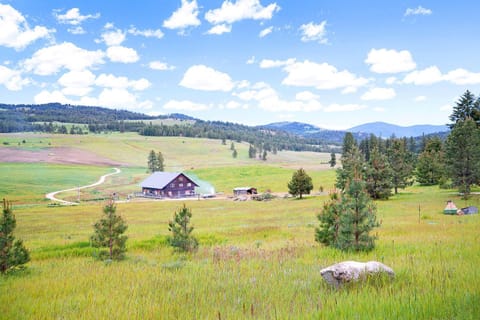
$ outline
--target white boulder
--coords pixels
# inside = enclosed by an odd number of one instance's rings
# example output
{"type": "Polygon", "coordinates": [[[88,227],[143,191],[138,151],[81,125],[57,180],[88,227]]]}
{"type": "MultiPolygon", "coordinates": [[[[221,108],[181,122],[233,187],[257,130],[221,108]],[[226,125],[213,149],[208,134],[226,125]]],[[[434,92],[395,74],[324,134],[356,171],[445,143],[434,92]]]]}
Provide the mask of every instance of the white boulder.
{"type": "Polygon", "coordinates": [[[323,269],[320,272],[323,278],[331,285],[338,287],[345,283],[367,278],[367,276],[381,274],[386,274],[392,278],[395,276],[394,271],[386,265],[376,261],[370,261],[365,263],[354,261],[345,261],[330,266],[323,269]]]}

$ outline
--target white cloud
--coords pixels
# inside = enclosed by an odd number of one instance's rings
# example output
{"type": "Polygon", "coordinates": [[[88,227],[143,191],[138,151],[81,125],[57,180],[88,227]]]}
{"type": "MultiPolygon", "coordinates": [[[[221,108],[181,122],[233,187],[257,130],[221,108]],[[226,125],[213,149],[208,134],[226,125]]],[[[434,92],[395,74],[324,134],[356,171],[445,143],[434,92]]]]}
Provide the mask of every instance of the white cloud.
{"type": "Polygon", "coordinates": [[[415,97],[414,101],[419,102],[428,100],[427,99],[427,97],[425,96],[419,96],[415,97]]]}
{"type": "Polygon", "coordinates": [[[21,74],[20,72],[1,65],[0,66],[0,85],[4,85],[8,90],[13,91],[17,91],[21,90],[24,86],[30,83],[31,82],[27,79],[22,78],[21,74]]]}
{"type": "Polygon", "coordinates": [[[261,5],[259,0],[237,0],[235,3],[228,0],[225,0],[220,8],[208,11],[205,15],[205,19],[212,24],[221,24],[226,23],[231,24],[245,19],[262,20],[267,20],[271,19],[274,13],[280,10],[280,8],[276,3],[272,3],[265,7],[261,5]]]}
{"type": "Polygon", "coordinates": [[[211,106],[186,100],[179,101],[175,100],[169,100],[163,107],[163,108],[168,110],[189,111],[201,111],[211,109],[211,106]]]}
{"type": "Polygon", "coordinates": [[[100,94],[98,98],[97,104],[103,106],[117,108],[132,108],[137,102],[136,97],[131,93],[127,90],[122,88],[105,88],[100,94]]]}
{"type": "Polygon", "coordinates": [[[137,36],[141,36],[149,38],[151,37],[159,39],[163,38],[164,34],[160,29],[152,30],[153,29],[139,30],[132,26],[128,31],[128,33],[137,36]]]}
{"type": "Polygon", "coordinates": [[[326,27],[327,21],[322,21],[321,23],[317,24],[310,22],[311,23],[301,25],[299,29],[300,29],[302,33],[302,37],[301,40],[305,42],[314,41],[316,41],[322,44],[324,44],[328,43],[328,39],[326,37],[326,27]]]}
{"type": "Polygon", "coordinates": [[[296,62],[285,67],[284,69],[288,74],[286,78],[282,81],[282,84],[294,86],[298,86],[313,87],[324,90],[343,88],[357,88],[365,85],[370,81],[366,78],[358,77],[354,74],[346,70],[338,71],[334,66],[324,63],[320,64],[306,60],[303,62],[296,62]]]}
{"type": "Polygon", "coordinates": [[[137,53],[134,49],[121,46],[112,46],[108,48],[106,53],[108,57],[112,62],[131,63],[137,62],[139,59],[139,57],[137,53]]]}
{"type": "Polygon", "coordinates": [[[73,28],[68,28],[68,32],[70,32],[72,34],[76,35],[85,34],[86,32],[81,26],[77,26],[73,28]]]}
{"type": "Polygon", "coordinates": [[[59,84],[63,86],[62,93],[66,95],[84,96],[91,92],[92,88],[91,86],[95,83],[95,75],[88,70],[82,70],[80,71],[70,71],[62,75],[58,81],[59,84]]]}
{"type": "Polygon", "coordinates": [[[97,77],[95,81],[95,85],[102,87],[111,88],[117,88],[122,89],[131,88],[137,91],[142,91],[150,87],[151,83],[147,79],[143,78],[136,80],[130,80],[126,77],[122,76],[118,77],[111,74],[102,74],[97,77]]]}
{"type": "Polygon", "coordinates": [[[464,69],[459,68],[451,71],[447,73],[444,77],[445,80],[458,85],[471,85],[480,84],[480,73],[474,73],[464,69]]]}
{"type": "Polygon", "coordinates": [[[413,60],[412,56],[410,52],[406,50],[398,51],[391,49],[392,50],[384,49],[371,49],[364,63],[371,65],[370,69],[372,72],[384,74],[385,73],[396,73],[410,71],[416,68],[416,64],[413,60]]]}
{"type": "Polygon", "coordinates": [[[214,26],[206,32],[208,33],[206,34],[211,34],[220,35],[224,33],[228,33],[231,32],[232,28],[231,25],[224,24],[220,24],[214,26]]]}
{"type": "Polygon", "coordinates": [[[416,8],[407,8],[404,14],[404,16],[417,15],[430,15],[432,14],[432,10],[427,8],[421,7],[423,6],[419,6],[416,8]]]}
{"type": "Polygon", "coordinates": [[[443,77],[439,69],[435,66],[431,66],[423,70],[416,70],[408,74],[404,77],[403,82],[408,84],[423,85],[428,85],[436,83],[442,81],[443,77]]]}
{"type": "Polygon", "coordinates": [[[348,112],[361,110],[366,108],[368,107],[364,105],[352,104],[346,104],[342,105],[338,104],[331,104],[324,109],[325,112],[348,112]]]}
{"type": "Polygon", "coordinates": [[[60,23],[74,25],[79,25],[84,21],[88,19],[97,19],[100,17],[100,13],[84,15],[81,15],[80,12],[79,8],[73,8],[69,10],[64,14],[55,14],[56,19],[60,23]]]}
{"type": "Polygon", "coordinates": [[[269,27],[264,29],[259,33],[259,37],[262,38],[273,32],[273,27],[269,27]]]}
{"type": "Polygon", "coordinates": [[[225,73],[218,71],[204,65],[194,65],[187,70],[184,75],[180,83],[181,86],[192,89],[208,91],[229,91],[233,89],[234,85],[229,75],[225,73]]]}
{"type": "Polygon", "coordinates": [[[199,12],[197,2],[196,0],[190,2],[187,0],[181,0],[181,7],[171,15],[168,19],[163,22],[163,27],[170,29],[185,29],[189,27],[195,27],[200,25],[201,23],[197,16],[199,12]]]}
{"type": "Polygon", "coordinates": [[[296,94],[296,100],[305,101],[315,100],[319,98],[319,96],[309,91],[303,91],[296,94]]]}
{"type": "Polygon", "coordinates": [[[154,70],[162,70],[160,71],[174,70],[175,68],[175,66],[169,65],[166,63],[159,61],[152,61],[149,63],[149,67],[154,70]]]}
{"type": "Polygon", "coordinates": [[[31,59],[24,60],[24,68],[28,71],[32,71],[38,75],[51,75],[57,73],[60,69],[65,68],[69,70],[81,70],[92,67],[96,65],[104,63],[103,59],[105,54],[100,50],[94,51],[90,51],[80,48],[73,44],[65,41],[64,43],[55,45],[41,49],[34,53],[31,59]]]}
{"type": "Polygon", "coordinates": [[[393,99],[396,95],[396,91],[392,88],[380,88],[376,87],[378,88],[372,88],[361,96],[362,101],[363,100],[388,100],[393,99]]]}
{"type": "Polygon", "coordinates": [[[32,30],[21,13],[9,5],[0,4],[0,46],[4,46],[20,50],[37,40],[43,38],[47,38],[56,30],[52,29],[48,29],[42,26],[35,26],[32,30]]]}
{"type": "MultiPolygon", "coordinates": [[[[125,33],[122,30],[118,29],[117,29],[105,32],[101,35],[103,42],[108,46],[118,46],[125,41],[126,37],[125,33]]],[[[111,29],[108,24],[105,28],[109,30],[111,29]]]]}
{"type": "Polygon", "coordinates": [[[65,97],[65,96],[62,92],[58,91],[56,91],[50,92],[46,90],[42,90],[40,93],[34,96],[34,102],[37,104],[53,103],[56,102],[66,104],[70,104],[72,101],[65,97]]]}
{"type": "Polygon", "coordinates": [[[385,81],[385,83],[389,85],[393,85],[393,84],[397,83],[397,78],[395,77],[388,77],[385,81]]]}
{"type": "Polygon", "coordinates": [[[246,64],[254,64],[256,60],[255,56],[253,56],[249,58],[246,62],[246,64]]]}
{"type": "Polygon", "coordinates": [[[286,66],[295,63],[295,59],[293,58],[289,58],[291,59],[283,60],[276,60],[264,59],[259,63],[260,68],[272,68],[286,66]]]}

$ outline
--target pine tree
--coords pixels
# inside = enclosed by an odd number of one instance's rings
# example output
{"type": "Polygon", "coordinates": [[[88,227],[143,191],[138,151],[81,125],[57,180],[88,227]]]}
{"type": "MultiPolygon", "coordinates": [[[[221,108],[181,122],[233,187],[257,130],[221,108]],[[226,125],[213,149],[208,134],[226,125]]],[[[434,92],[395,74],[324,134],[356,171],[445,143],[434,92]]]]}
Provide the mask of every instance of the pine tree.
{"type": "Polygon", "coordinates": [[[249,158],[254,159],[256,158],[256,150],[253,145],[250,144],[249,147],[249,158]]]}
{"type": "Polygon", "coordinates": [[[404,188],[412,184],[413,167],[413,156],[407,149],[406,140],[402,139],[392,139],[390,145],[387,150],[388,162],[392,171],[392,182],[394,189],[395,194],[399,193],[398,192],[398,188],[404,188]]]}
{"type": "Polygon", "coordinates": [[[231,142],[230,150],[233,150],[231,151],[235,150],[235,146],[233,142],[231,142]]]}
{"type": "Polygon", "coordinates": [[[15,268],[20,267],[27,263],[30,259],[29,253],[23,244],[22,240],[15,240],[13,233],[16,226],[16,220],[11,208],[11,203],[5,199],[3,199],[3,209],[2,215],[0,218],[0,273],[3,274],[15,268]]]}
{"type": "Polygon", "coordinates": [[[307,174],[303,168],[300,169],[293,173],[291,181],[288,184],[289,193],[293,196],[299,196],[300,199],[302,199],[303,194],[310,194],[311,190],[313,189],[313,185],[311,177],[307,174]]]}
{"type": "Polygon", "coordinates": [[[359,148],[354,144],[342,157],[341,161],[342,167],[337,169],[336,174],[336,187],[341,190],[344,190],[347,184],[347,182],[354,178],[355,174],[363,175],[365,165],[363,156],[360,152],[359,148]]]}
{"type": "Polygon", "coordinates": [[[157,166],[155,171],[159,171],[163,172],[164,170],[165,165],[164,164],[164,159],[163,154],[159,151],[157,154],[157,166]]]}
{"type": "Polygon", "coordinates": [[[435,137],[426,141],[425,150],[419,155],[415,171],[416,181],[423,185],[433,185],[438,184],[440,180],[444,175],[445,168],[444,163],[444,154],[442,142],[439,137],[435,137]]]}
{"type": "Polygon", "coordinates": [[[194,228],[190,226],[190,222],[192,215],[191,210],[187,208],[184,204],[182,209],[174,214],[173,220],[169,222],[168,226],[168,230],[173,234],[167,238],[167,242],[178,251],[187,252],[192,252],[197,250],[198,246],[198,242],[196,238],[191,235],[194,228]]]}
{"type": "Polygon", "coordinates": [[[446,165],[449,174],[453,181],[453,184],[459,188],[459,192],[463,194],[465,199],[469,196],[473,184],[477,183],[480,176],[480,147],[480,132],[474,120],[470,118],[466,120],[457,122],[451,131],[447,139],[445,147],[446,165]]]}
{"type": "Polygon", "coordinates": [[[356,251],[369,251],[374,248],[376,237],[370,235],[370,231],[375,227],[379,226],[376,220],[376,208],[365,189],[365,183],[358,179],[352,179],[349,183],[345,191],[342,195],[339,211],[341,212],[339,219],[338,234],[338,238],[334,246],[345,251],[351,250],[356,251]]]}
{"type": "Polygon", "coordinates": [[[371,153],[369,162],[366,169],[365,176],[366,188],[368,192],[373,199],[388,199],[391,194],[391,190],[393,186],[392,181],[393,171],[390,167],[385,155],[381,154],[378,148],[374,148],[371,153]]]}
{"type": "Polygon", "coordinates": [[[331,168],[335,167],[336,163],[336,156],[335,152],[332,152],[331,155],[330,162],[329,160],[330,167],[333,167],[331,168]]]}
{"type": "Polygon", "coordinates": [[[148,157],[148,171],[153,173],[154,172],[158,170],[156,170],[158,167],[158,160],[157,155],[156,155],[154,150],[151,150],[148,157]]]}
{"type": "Polygon", "coordinates": [[[265,161],[267,160],[267,151],[265,150],[263,151],[262,160],[265,161]]]}
{"type": "Polygon", "coordinates": [[[116,214],[116,207],[113,200],[103,207],[104,216],[94,224],[94,234],[90,237],[91,245],[95,248],[105,248],[108,250],[100,250],[98,257],[102,259],[119,260],[123,259],[125,257],[127,236],[123,234],[127,229],[126,223],[122,217],[116,214]]]}
{"type": "Polygon", "coordinates": [[[340,210],[340,196],[338,192],[334,192],[330,194],[330,201],[324,203],[322,212],[316,216],[320,222],[320,226],[316,228],[315,233],[315,240],[327,246],[331,246],[335,247],[338,240],[338,234],[341,211],[340,210]]]}
{"type": "Polygon", "coordinates": [[[453,122],[449,126],[452,130],[456,124],[460,121],[464,121],[468,119],[472,119],[478,127],[480,124],[480,98],[475,98],[475,94],[474,96],[468,89],[459,99],[453,109],[453,111],[449,118],[453,122]]]}
{"type": "Polygon", "coordinates": [[[235,149],[233,149],[232,156],[233,158],[237,158],[238,154],[237,150],[235,149]]]}

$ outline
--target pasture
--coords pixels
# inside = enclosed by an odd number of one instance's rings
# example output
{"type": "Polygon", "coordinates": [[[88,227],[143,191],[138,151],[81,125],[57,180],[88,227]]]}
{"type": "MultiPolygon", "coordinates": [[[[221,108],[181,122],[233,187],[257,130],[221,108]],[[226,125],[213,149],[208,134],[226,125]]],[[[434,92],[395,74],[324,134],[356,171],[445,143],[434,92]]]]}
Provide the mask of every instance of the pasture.
{"type": "MultiPolygon", "coordinates": [[[[446,200],[452,199],[460,206],[480,203],[477,194],[465,203],[451,190],[441,190],[436,187],[409,187],[387,201],[377,202],[380,227],[374,231],[379,237],[376,248],[371,253],[345,253],[321,246],[314,241],[314,229],[319,224],[316,217],[328,195],[317,192],[320,185],[329,190],[333,186],[335,174],[325,163],[329,155],[285,153],[269,156],[266,162],[247,158],[248,145],[238,145],[239,158],[233,160],[229,148],[218,141],[175,138],[147,138],[130,135],[103,135],[83,137],[81,143],[73,143],[70,136],[39,137],[33,134],[25,138],[26,143],[15,144],[19,137],[7,135],[0,138],[13,142],[0,148],[35,148],[48,139],[52,146],[81,148],[113,162],[123,162],[122,174],[108,178],[107,183],[92,190],[82,190],[81,205],[69,207],[48,207],[42,195],[47,192],[94,182],[101,175],[111,171],[110,167],[53,163],[1,163],[0,195],[13,201],[17,222],[16,237],[22,239],[31,252],[32,260],[25,269],[0,277],[0,318],[5,319],[264,319],[478,319],[480,292],[478,284],[480,259],[480,216],[449,216],[441,214],[446,200]],[[294,170],[302,165],[314,181],[314,196],[299,200],[280,197],[268,202],[247,201],[241,202],[224,199],[177,201],[135,201],[117,204],[117,210],[128,222],[127,259],[121,262],[107,263],[94,260],[87,240],[93,231],[92,225],[101,215],[103,201],[94,200],[119,189],[123,195],[132,191],[145,176],[146,158],[151,148],[163,152],[168,169],[190,170],[201,178],[210,182],[220,191],[229,193],[234,186],[252,185],[281,194],[287,192],[286,186],[294,170]],[[393,281],[369,282],[336,290],[328,286],[320,276],[319,269],[342,260],[378,260],[392,267],[397,274],[393,281]],[[166,245],[167,223],[184,202],[193,212],[194,235],[199,239],[200,247],[197,253],[189,255],[176,254],[166,245]]],[[[61,198],[76,198],[75,194],[59,194],[61,198]]]]}

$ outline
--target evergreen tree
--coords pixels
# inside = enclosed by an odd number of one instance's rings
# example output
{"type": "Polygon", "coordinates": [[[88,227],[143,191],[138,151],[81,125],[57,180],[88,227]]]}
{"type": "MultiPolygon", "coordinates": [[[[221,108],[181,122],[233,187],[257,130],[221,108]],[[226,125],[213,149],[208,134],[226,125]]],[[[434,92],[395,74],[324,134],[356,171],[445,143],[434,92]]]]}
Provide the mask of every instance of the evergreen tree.
{"type": "Polygon", "coordinates": [[[446,166],[454,185],[459,188],[459,192],[463,193],[465,200],[471,192],[471,186],[477,182],[480,176],[480,147],[480,131],[473,119],[468,118],[467,120],[457,122],[451,131],[447,139],[445,147],[446,166]]]}
{"type": "Polygon", "coordinates": [[[460,121],[464,121],[468,119],[472,119],[478,127],[480,124],[480,98],[476,99],[474,93],[473,95],[468,89],[459,99],[453,109],[453,111],[449,118],[453,122],[449,126],[452,130],[456,124],[460,121]]]}
{"type": "Polygon", "coordinates": [[[434,137],[426,142],[425,150],[419,155],[415,171],[416,180],[423,185],[433,185],[438,184],[440,180],[444,175],[445,168],[444,165],[444,154],[442,142],[439,137],[434,137]]]}
{"type": "Polygon", "coordinates": [[[336,174],[336,187],[340,189],[340,190],[344,190],[348,182],[353,179],[356,174],[362,176],[365,170],[364,169],[365,165],[363,157],[359,149],[356,145],[353,145],[351,149],[346,153],[342,157],[341,161],[342,163],[342,167],[337,169],[336,174]]]}
{"type": "Polygon", "coordinates": [[[256,150],[252,144],[250,144],[249,147],[249,158],[254,159],[256,158],[256,150]]]}
{"type": "Polygon", "coordinates": [[[231,142],[230,150],[233,150],[231,151],[235,150],[235,146],[233,142],[231,142]]]}
{"type": "Polygon", "coordinates": [[[300,168],[300,169],[293,173],[291,181],[288,184],[289,193],[293,196],[299,196],[300,199],[302,199],[303,194],[310,194],[310,192],[313,188],[313,185],[311,177],[307,174],[303,168],[300,168]]]}
{"type": "Polygon", "coordinates": [[[345,191],[342,195],[339,212],[341,212],[339,220],[338,233],[338,238],[336,242],[335,247],[345,251],[351,250],[356,251],[369,251],[374,248],[376,237],[370,235],[370,231],[375,227],[379,226],[376,220],[376,208],[365,189],[365,183],[358,179],[352,179],[349,183],[345,191]]]}
{"type": "Polygon", "coordinates": [[[413,167],[413,156],[407,149],[406,140],[402,139],[392,139],[389,147],[387,150],[388,160],[390,167],[392,170],[392,181],[395,193],[396,195],[398,192],[398,188],[404,188],[412,184],[413,167]]]}
{"type": "Polygon", "coordinates": [[[392,181],[393,172],[389,165],[385,155],[381,154],[378,148],[374,148],[371,153],[370,161],[369,162],[365,174],[366,188],[368,192],[373,199],[388,199],[391,194],[391,190],[393,186],[392,181]]]}
{"type": "Polygon", "coordinates": [[[159,151],[157,154],[157,166],[155,171],[159,171],[163,172],[164,170],[164,159],[163,154],[159,151]]]}
{"type": "Polygon", "coordinates": [[[334,151],[333,153],[332,151],[331,156],[329,163],[331,168],[335,167],[336,163],[336,155],[334,151]]]}
{"type": "Polygon", "coordinates": [[[236,149],[233,149],[232,156],[233,158],[237,158],[238,154],[236,149]]]}
{"type": "Polygon", "coordinates": [[[315,233],[315,240],[327,246],[331,246],[335,247],[337,243],[338,239],[338,234],[340,219],[341,212],[340,201],[340,197],[339,193],[335,192],[330,194],[330,201],[324,203],[322,211],[317,217],[320,222],[320,226],[316,228],[315,233]]]}
{"type": "Polygon", "coordinates": [[[116,207],[113,200],[103,207],[104,216],[94,224],[94,234],[90,237],[91,245],[95,248],[105,248],[108,250],[100,250],[97,258],[116,260],[120,260],[124,258],[126,250],[126,246],[127,236],[123,234],[127,229],[126,223],[122,217],[116,214],[116,207]]]}
{"type": "Polygon", "coordinates": [[[154,150],[151,150],[148,157],[148,171],[153,173],[154,172],[158,170],[156,170],[158,167],[158,160],[157,155],[156,155],[154,150]]]}
{"type": "Polygon", "coordinates": [[[267,160],[267,151],[265,150],[263,151],[262,160],[265,161],[267,160]]]}
{"type": "Polygon", "coordinates": [[[13,233],[16,227],[16,220],[11,207],[11,203],[4,199],[3,200],[3,206],[2,215],[0,218],[0,273],[3,274],[17,267],[20,267],[27,263],[30,259],[29,253],[23,244],[22,240],[15,240],[13,233]]]}
{"type": "Polygon", "coordinates": [[[352,133],[348,132],[347,132],[344,137],[343,141],[342,150],[342,158],[351,152],[354,146],[357,146],[357,143],[352,133]]]}
{"type": "Polygon", "coordinates": [[[167,238],[167,242],[178,251],[187,252],[192,252],[197,250],[198,246],[198,242],[196,238],[192,236],[192,232],[194,228],[190,226],[190,222],[192,215],[191,210],[187,208],[184,204],[182,209],[174,214],[173,220],[169,222],[168,226],[168,230],[173,234],[167,238]]]}

